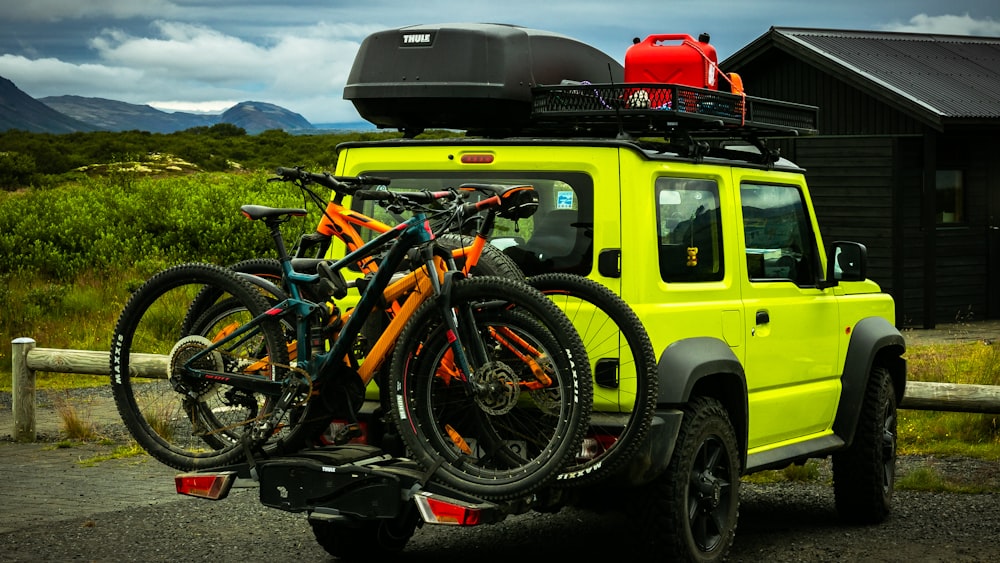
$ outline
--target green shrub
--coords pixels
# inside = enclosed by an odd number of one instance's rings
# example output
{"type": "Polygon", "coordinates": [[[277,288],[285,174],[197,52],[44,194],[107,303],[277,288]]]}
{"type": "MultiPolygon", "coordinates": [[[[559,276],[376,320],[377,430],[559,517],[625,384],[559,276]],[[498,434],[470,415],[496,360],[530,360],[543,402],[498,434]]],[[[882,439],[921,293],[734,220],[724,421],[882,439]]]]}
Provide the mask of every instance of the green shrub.
{"type": "Polygon", "coordinates": [[[16,152],[0,152],[0,188],[7,189],[15,189],[20,186],[27,186],[33,184],[37,174],[37,170],[35,160],[31,155],[23,154],[16,152]]]}
{"type": "MultiPolygon", "coordinates": [[[[0,198],[0,251],[7,259],[0,264],[0,273],[31,274],[46,279],[68,281],[90,269],[103,271],[127,264],[143,272],[151,273],[171,264],[192,261],[202,261],[226,264],[252,257],[274,256],[273,244],[263,227],[246,220],[238,210],[243,203],[297,208],[303,204],[299,191],[289,184],[267,183],[268,173],[197,174],[164,178],[110,176],[62,185],[48,190],[32,190],[0,198]]],[[[289,223],[287,236],[293,242],[298,234],[313,229],[318,219],[318,210],[308,218],[289,223]]]]}

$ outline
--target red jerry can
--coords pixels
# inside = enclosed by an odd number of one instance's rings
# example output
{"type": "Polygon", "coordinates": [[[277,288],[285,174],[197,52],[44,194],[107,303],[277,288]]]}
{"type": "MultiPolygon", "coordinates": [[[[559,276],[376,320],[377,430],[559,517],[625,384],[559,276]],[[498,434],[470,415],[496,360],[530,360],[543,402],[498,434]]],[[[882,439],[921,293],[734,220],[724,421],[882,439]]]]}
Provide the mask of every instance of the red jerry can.
{"type": "MultiPolygon", "coordinates": [[[[655,34],[647,37],[640,42],[637,37],[625,54],[624,75],[625,81],[629,83],[653,83],[676,84],[715,90],[719,88],[719,72],[716,49],[709,43],[709,34],[702,34],[697,41],[687,34],[655,34]]],[[[723,90],[730,90],[728,83],[723,90]]]]}

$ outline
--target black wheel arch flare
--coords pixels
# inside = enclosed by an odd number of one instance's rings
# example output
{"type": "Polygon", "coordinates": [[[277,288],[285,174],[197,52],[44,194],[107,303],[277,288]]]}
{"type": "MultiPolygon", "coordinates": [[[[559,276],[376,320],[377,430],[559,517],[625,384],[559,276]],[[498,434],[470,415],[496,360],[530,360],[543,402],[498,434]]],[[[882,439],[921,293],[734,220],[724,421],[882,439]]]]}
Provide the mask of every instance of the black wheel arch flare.
{"type": "Polygon", "coordinates": [[[660,356],[657,367],[659,397],[658,402],[660,408],[684,404],[694,396],[710,396],[720,401],[728,412],[739,444],[740,454],[740,467],[745,467],[749,424],[748,419],[747,385],[743,366],[727,344],[718,338],[710,337],[694,337],[675,341],[665,348],[660,356]]]}
{"type": "Polygon", "coordinates": [[[906,361],[902,356],[905,351],[905,340],[898,330],[882,317],[868,317],[858,322],[853,329],[845,360],[842,376],[842,388],[841,397],[833,429],[836,435],[843,439],[846,447],[852,443],[871,371],[873,366],[878,365],[888,369],[892,378],[897,403],[901,401],[905,392],[906,374],[906,361]]]}

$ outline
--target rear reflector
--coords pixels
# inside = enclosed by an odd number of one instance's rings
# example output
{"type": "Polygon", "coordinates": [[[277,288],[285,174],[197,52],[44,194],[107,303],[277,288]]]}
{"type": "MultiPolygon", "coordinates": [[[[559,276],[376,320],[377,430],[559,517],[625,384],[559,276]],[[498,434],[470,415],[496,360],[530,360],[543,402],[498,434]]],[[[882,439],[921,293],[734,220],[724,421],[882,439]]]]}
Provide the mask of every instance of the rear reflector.
{"type": "Polygon", "coordinates": [[[237,477],[237,472],[231,471],[216,473],[192,473],[175,475],[175,482],[177,493],[185,495],[213,500],[225,499],[237,477]]]}
{"type": "Polygon", "coordinates": [[[422,518],[426,523],[465,526],[473,526],[480,523],[481,512],[480,508],[458,500],[438,496],[425,492],[420,492],[415,495],[414,499],[422,518]]]}

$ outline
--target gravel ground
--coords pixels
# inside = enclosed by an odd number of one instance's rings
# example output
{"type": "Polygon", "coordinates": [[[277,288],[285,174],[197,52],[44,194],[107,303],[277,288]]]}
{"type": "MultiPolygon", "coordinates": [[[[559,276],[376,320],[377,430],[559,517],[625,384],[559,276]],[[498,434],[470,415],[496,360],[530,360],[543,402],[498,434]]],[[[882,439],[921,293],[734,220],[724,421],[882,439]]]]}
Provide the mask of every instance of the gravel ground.
{"type": "MultiPolygon", "coordinates": [[[[1000,495],[974,495],[898,492],[891,519],[873,528],[840,525],[834,512],[831,488],[821,484],[780,484],[744,486],[739,530],[729,560],[734,561],[897,561],[915,562],[996,561],[1000,550],[1000,495]]],[[[333,560],[315,543],[304,517],[262,507],[252,491],[242,490],[220,503],[188,498],[108,512],[97,506],[87,514],[0,534],[0,561],[208,561],[219,562],[253,560],[310,562],[333,560]]],[[[561,561],[621,560],[634,526],[623,514],[599,515],[573,508],[554,514],[534,513],[512,517],[499,524],[474,528],[425,527],[416,534],[398,561],[475,560],[479,563],[516,561],[546,555],[559,556],[561,561]]]]}
{"type": "MultiPolygon", "coordinates": [[[[228,499],[218,502],[182,497],[173,493],[172,470],[147,457],[105,461],[89,467],[79,462],[111,449],[111,444],[56,448],[53,443],[59,432],[45,431],[39,444],[14,444],[0,432],[0,561],[210,561],[214,563],[253,560],[308,562],[334,560],[316,543],[304,516],[263,507],[253,490],[236,490],[228,499]]],[[[897,491],[892,516],[883,524],[870,527],[845,526],[836,519],[828,463],[823,462],[818,479],[809,483],[743,484],[740,522],[729,561],[894,561],[919,562],[998,561],[1000,554],[1000,494],[956,494],[897,491]]],[[[499,524],[468,528],[424,526],[396,560],[413,562],[474,559],[479,563],[518,561],[528,556],[560,556],[560,560],[621,560],[636,527],[625,513],[600,514],[572,508],[552,514],[534,513],[509,517],[499,524]]],[[[899,476],[927,466],[952,481],[985,484],[1000,492],[1000,463],[963,458],[953,459],[906,456],[899,458],[899,476]]],[[[92,410],[106,409],[99,393],[87,395],[92,410]]],[[[114,423],[108,422],[101,431],[115,435],[114,423]]],[[[51,404],[51,398],[42,397],[40,404],[51,404]]]]}

